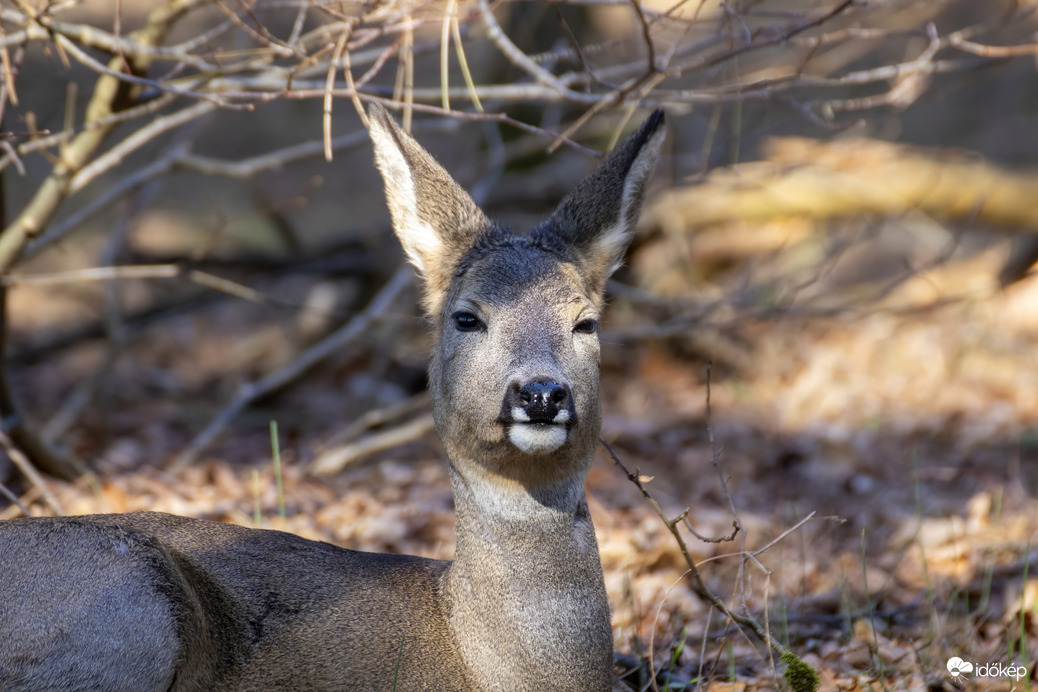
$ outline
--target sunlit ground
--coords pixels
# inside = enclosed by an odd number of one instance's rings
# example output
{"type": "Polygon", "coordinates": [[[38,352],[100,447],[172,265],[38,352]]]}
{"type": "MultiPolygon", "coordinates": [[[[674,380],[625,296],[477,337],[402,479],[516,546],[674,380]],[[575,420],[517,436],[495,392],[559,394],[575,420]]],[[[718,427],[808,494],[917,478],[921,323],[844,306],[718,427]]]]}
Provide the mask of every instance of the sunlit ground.
{"type": "MultiPolygon", "coordinates": [[[[949,681],[944,663],[954,655],[973,662],[1023,665],[1033,676],[1038,622],[1038,581],[1027,566],[1036,556],[1038,468],[1038,378],[1034,350],[1038,319],[1038,280],[1027,279],[999,292],[990,288],[1002,247],[993,247],[958,267],[969,279],[948,279],[951,270],[914,277],[883,301],[837,314],[736,320],[716,329],[742,348],[752,368],[735,368],[710,352],[716,343],[630,342],[617,336],[636,325],[628,298],[616,297],[604,337],[604,436],[630,468],[637,468],[670,518],[687,508],[693,528],[707,536],[730,534],[734,506],[742,531],[730,542],[708,543],[685,536],[708,586],[738,612],[749,612],[822,673],[823,689],[916,689],[949,681]],[[712,360],[711,419],[706,417],[706,360],[712,360]],[[959,296],[934,308],[940,296],[959,296]]],[[[157,510],[230,522],[276,528],[362,550],[391,550],[449,559],[454,549],[451,499],[442,452],[433,436],[375,455],[329,478],[305,473],[305,461],[361,411],[405,394],[396,366],[420,371],[423,342],[418,321],[404,319],[406,304],[390,320],[399,344],[386,370],[367,352],[343,358],[249,411],[191,467],[174,473],[162,467],[230,398],[242,373],[249,378],[292,356],[297,334],[284,323],[263,325],[264,310],[227,301],[142,331],[65,439],[102,471],[97,482],[49,483],[66,513],[157,510]],[[267,424],[278,419],[282,435],[285,519],[281,520],[267,424]]],[[[685,558],[652,509],[603,452],[594,464],[588,485],[612,607],[617,651],[633,656],[649,656],[680,683],[704,676],[722,689],[773,689],[779,685],[773,658],[754,636],[733,628],[688,588],[685,558]]],[[[70,395],[73,373],[89,373],[104,347],[95,342],[18,369],[14,378],[34,414],[42,418],[70,395]]],[[[27,290],[15,295],[15,317],[45,322],[47,295],[27,290]]],[[[26,498],[34,513],[50,512],[32,488],[26,498]]],[[[976,689],[1006,689],[1006,680],[975,680],[976,689]]]]}

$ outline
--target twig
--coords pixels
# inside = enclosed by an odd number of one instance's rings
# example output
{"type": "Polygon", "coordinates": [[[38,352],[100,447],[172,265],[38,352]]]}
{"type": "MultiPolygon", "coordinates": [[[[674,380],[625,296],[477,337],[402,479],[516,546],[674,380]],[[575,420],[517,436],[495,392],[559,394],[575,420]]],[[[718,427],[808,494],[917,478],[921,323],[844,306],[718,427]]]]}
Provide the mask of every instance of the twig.
{"type": "Polygon", "coordinates": [[[11,503],[15,506],[26,516],[31,516],[29,509],[13,492],[2,483],[0,483],[0,493],[11,503]]]}
{"type": "MultiPolygon", "coordinates": [[[[2,432],[9,436],[15,445],[23,449],[44,471],[67,478],[74,478],[81,470],[75,459],[61,454],[52,448],[36,435],[35,431],[27,424],[9,383],[7,373],[6,351],[8,328],[8,293],[6,287],[0,286],[0,420],[2,420],[2,432]]],[[[7,222],[7,210],[6,177],[0,171],[0,226],[7,222]]],[[[34,474],[35,470],[30,463],[25,467],[34,474]]],[[[0,117],[0,130],[4,121],[0,117]]]]}
{"type": "Polygon", "coordinates": [[[4,449],[13,463],[29,481],[39,489],[46,503],[56,515],[64,517],[65,513],[57,498],[50,489],[48,485],[29,459],[21,450],[17,448],[5,432],[0,431],[0,444],[4,449]]]}
{"type": "MultiPolygon", "coordinates": [[[[155,113],[169,105],[177,98],[174,94],[165,93],[136,107],[130,108],[98,121],[85,124],[80,131],[99,128],[124,122],[155,113]]],[[[19,144],[16,149],[16,155],[23,155],[62,144],[76,137],[77,131],[70,129],[44,136],[35,137],[29,141],[19,144]]],[[[0,161],[0,170],[9,164],[9,159],[6,155],[0,161]]]]}
{"type": "Polygon", "coordinates": [[[171,114],[156,118],[122,140],[108,151],[83,167],[73,175],[69,187],[71,194],[79,191],[106,171],[123,162],[129,154],[163,133],[180,127],[216,110],[216,105],[208,102],[201,102],[171,114]]]}
{"type": "Polygon", "coordinates": [[[166,83],[134,76],[119,69],[114,69],[95,60],[64,36],[55,35],[55,45],[72,55],[80,63],[99,74],[111,77],[119,81],[140,86],[146,86],[164,92],[168,92],[183,97],[198,99],[209,102],[215,106],[243,110],[250,110],[254,107],[250,104],[234,104],[216,95],[202,91],[195,91],[178,87],[166,83]]]}
{"type": "Polygon", "coordinates": [[[645,15],[641,0],[630,0],[639,22],[642,29],[643,37],[647,53],[647,75],[655,74],[657,69],[655,44],[651,35],[650,24],[645,15]]]}
{"type": "Polygon", "coordinates": [[[762,39],[740,45],[724,52],[701,59],[693,65],[671,67],[665,72],[669,76],[679,76],[691,69],[697,70],[712,67],[729,61],[748,52],[765,48],[775,45],[781,44],[810,29],[820,25],[847,10],[855,4],[855,0],[844,0],[833,8],[821,11],[814,16],[779,29],[773,28],[769,31],[757,33],[762,39]]]}
{"type": "Polygon", "coordinates": [[[455,10],[455,12],[451,19],[451,29],[456,53],[469,96],[470,100],[477,111],[482,113],[484,109],[478,94],[476,86],[470,70],[464,46],[462,40],[459,19],[455,10]]]}
{"type": "MultiPolygon", "coordinates": [[[[26,257],[32,257],[41,250],[82,225],[95,215],[109,208],[117,200],[147,182],[178,168],[196,171],[203,174],[245,180],[268,171],[278,169],[295,162],[321,155],[324,143],[320,140],[312,140],[237,161],[232,161],[193,153],[184,145],[174,146],[164,155],[109,186],[93,200],[53,225],[44,233],[28,244],[24,252],[26,257]]],[[[369,141],[367,132],[362,130],[333,138],[332,147],[337,150],[359,146],[369,141]]],[[[457,123],[449,120],[423,121],[417,129],[424,131],[445,131],[457,128],[457,123]]]]}
{"type": "Polygon", "coordinates": [[[355,110],[360,118],[363,127],[367,130],[369,126],[366,112],[363,107],[362,102],[358,95],[357,86],[354,80],[352,64],[352,54],[348,45],[343,56],[343,71],[346,81],[347,90],[353,93],[351,100],[355,110]]]}
{"type": "Polygon", "coordinates": [[[709,443],[711,447],[712,461],[719,478],[723,494],[728,499],[729,507],[733,517],[733,526],[737,534],[742,528],[738,512],[728,486],[721,464],[720,453],[715,440],[712,423],[711,396],[711,382],[712,362],[708,361],[706,369],[706,425],[709,443]]]}
{"type": "Polygon", "coordinates": [[[336,66],[346,49],[346,45],[353,28],[353,23],[344,23],[340,34],[336,42],[327,71],[322,113],[323,151],[325,161],[331,161],[333,157],[331,126],[332,128],[332,111],[333,101],[332,94],[335,81],[336,66]]]}
{"type": "MultiPolygon", "coordinates": [[[[781,534],[765,545],[753,551],[751,555],[755,557],[765,552],[775,545],[779,543],[792,533],[797,530],[810,521],[813,520],[817,512],[812,510],[808,515],[803,518],[794,525],[784,530],[781,534]]],[[[829,520],[839,520],[838,517],[831,516],[822,518],[829,520]]]]}
{"type": "MultiPolygon", "coordinates": [[[[45,230],[61,205],[69,194],[73,176],[89,162],[115,126],[107,126],[83,131],[63,148],[61,159],[54,166],[50,174],[18,217],[0,233],[0,274],[6,273],[17,260],[28,242],[45,230]]],[[[99,76],[85,116],[88,122],[101,121],[132,104],[140,85],[131,85],[109,74],[99,76]]],[[[133,34],[143,45],[154,45],[160,43],[179,17],[194,5],[197,0],[170,0],[166,5],[155,10],[150,14],[146,26],[133,34]]],[[[151,60],[142,57],[132,60],[134,69],[141,73],[146,72],[151,60]]],[[[113,58],[114,70],[121,64],[121,60],[113,58]]]]}
{"type": "Polygon", "coordinates": [[[168,47],[144,45],[130,37],[119,37],[92,26],[82,24],[48,20],[45,24],[46,31],[34,31],[35,25],[30,25],[27,38],[39,40],[47,40],[54,36],[62,36],[70,42],[74,41],[88,48],[103,51],[110,54],[136,58],[143,57],[151,60],[162,59],[173,59],[204,72],[216,70],[217,66],[189,52],[210,40],[230,27],[228,23],[198,37],[201,41],[195,40],[176,46],[168,47]]]}
{"type": "Polygon", "coordinates": [[[209,446],[232,420],[253,401],[280,388],[300,376],[323,359],[339,351],[348,343],[360,336],[374,320],[383,315],[397,297],[411,281],[412,271],[407,265],[400,267],[363,311],[338,330],[300,355],[297,359],[255,382],[243,384],[234,398],[187,447],[173,460],[171,469],[181,469],[190,464],[202,450],[209,446]]]}
{"type": "Polygon", "coordinates": [[[203,271],[191,269],[179,264],[164,264],[160,265],[127,265],[101,266],[75,270],[36,274],[11,275],[0,277],[0,286],[25,285],[45,286],[98,281],[113,281],[135,279],[160,279],[186,277],[200,285],[251,301],[264,304],[269,301],[260,293],[243,285],[203,271]]]}
{"type": "Polygon", "coordinates": [[[430,401],[429,391],[424,391],[401,402],[383,408],[375,409],[366,412],[358,419],[337,433],[324,445],[325,449],[343,445],[352,442],[371,429],[385,424],[402,417],[428,405],[430,401]]]}
{"type": "MultiPolygon", "coordinates": [[[[245,2],[245,0],[236,0],[242,9],[242,14],[247,15],[255,26],[255,30],[243,21],[240,25],[242,29],[254,35],[257,41],[281,56],[293,56],[296,52],[275,36],[258,18],[251,7],[256,1],[245,2]]],[[[232,21],[240,21],[239,15],[231,15],[232,21]]]]}
{"type": "Polygon", "coordinates": [[[153,278],[172,278],[184,274],[183,269],[179,265],[167,264],[165,265],[134,265],[91,267],[84,269],[35,274],[9,275],[0,278],[0,286],[28,285],[45,286],[85,282],[153,278]]]}
{"type": "Polygon", "coordinates": [[[705,543],[725,543],[733,540],[742,528],[737,521],[732,521],[733,529],[731,533],[717,537],[712,537],[699,533],[692,525],[688,517],[690,509],[686,509],[677,517],[696,538],[705,543]]]}
{"type": "MultiPolygon", "coordinates": [[[[404,106],[414,111],[423,112],[446,116],[463,120],[488,121],[505,124],[526,132],[550,138],[555,142],[560,142],[576,150],[597,158],[601,156],[599,153],[565,137],[539,127],[533,126],[510,117],[502,113],[474,113],[453,111],[447,112],[438,107],[415,103],[404,106]]],[[[368,97],[366,100],[381,102],[385,107],[395,109],[401,105],[397,102],[368,97]]]]}
{"type": "Polygon", "coordinates": [[[989,58],[1004,58],[1026,56],[1038,54],[1038,44],[1030,44],[1006,46],[993,46],[981,44],[966,40],[956,35],[951,35],[947,42],[952,46],[963,51],[979,56],[989,58]]]}
{"type": "Polygon", "coordinates": [[[510,62],[538,82],[557,92],[561,96],[569,97],[573,92],[554,75],[533,61],[510,40],[496,20],[489,6],[488,0],[479,0],[479,7],[484,21],[486,25],[487,37],[510,62]]]}
{"type": "Polygon", "coordinates": [[[757,620],[749,615],[743,616],[734,612],[707,587],[697,566],[688,549],[683,537],[677,527],[681,520],[669,520],[659,504],[646,488],[637,469],[632,473],[619,458],[614,450],[604,439],[600,438],[601,443],[630,482],[635,485],[653,508],[674,538],[689,569],[693,589],[696,593],[733,622],[752,631],[761,642],[775,650],[781,656],[789,652],[785,646],[773,639],[757,620]]]}
{"type": "Polygon", "coordinates": [[[443,94],[441,103],[444,110],[451,110],[450,101],[448,93],[449,81],[450,30],[452,17],[456,8],[456,0],[448,0],[444,13],[441,30],[440,46],[440,83],[443,94]]]}
{"type": "MultiPolygon", "coordinates": [[[[4,98],[9,99],[12,104],[17,106],[19,102],[15,85],[16,61],[12,61],[8,47],[5,45],[0,48],[0,74],[2,74],[2,80],[4,92],[4,98]]],[[[0,26],[0,39],[5,34],[2,26],[0,26]]],[[[4,120],[1,113],[0,115],[0,121],[4,120]]]]}
{"type": "Polygon", "coordinates": [[[392,428],[374,433],[357,441],[328,449],[315,458],[309,468],[316,475],[329,475],[339,472],[348,465],[355,463],[375,453],[396,447],[419,439],[434,429],[433,414],[427,413],[417,418],[392,428]]]}

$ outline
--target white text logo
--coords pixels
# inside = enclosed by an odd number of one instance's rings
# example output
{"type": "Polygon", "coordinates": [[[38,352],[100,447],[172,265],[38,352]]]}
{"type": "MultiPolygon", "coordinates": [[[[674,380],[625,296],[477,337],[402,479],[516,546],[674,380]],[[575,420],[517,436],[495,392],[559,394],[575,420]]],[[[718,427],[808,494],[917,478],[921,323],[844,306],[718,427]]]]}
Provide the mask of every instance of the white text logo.
{"type": "Polygon", "coordinates": [[[1018,681],[1027,675],[1027,669],[1023,666],[1013,664],[1005,665],[1000,663],[974,664],[959,657],[955,656],[947,661],[946,667],[953,678],[963,677],[971,673],[977,678],[1011,678],[1018,681]]]}

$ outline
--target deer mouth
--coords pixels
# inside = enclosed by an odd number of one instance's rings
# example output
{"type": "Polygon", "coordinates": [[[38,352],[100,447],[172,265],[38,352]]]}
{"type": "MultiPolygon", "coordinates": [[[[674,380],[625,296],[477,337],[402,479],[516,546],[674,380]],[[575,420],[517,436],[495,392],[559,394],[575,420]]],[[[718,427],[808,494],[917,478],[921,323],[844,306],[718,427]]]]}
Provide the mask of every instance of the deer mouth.
{"type": "Polygon", "coordinates": [[[550,419],[544,417],[532,418],[523,408],[516,406],[510,412],[510,419],[507,423],[507,434],[509,441],[521,451],[527,454],[548,454],[562,446],[567,440],[570,426],[574,418],[568,409],[561,409],[550,419]]]}
{"type": "Polygon", "coordinates": [[[568,439],[569,431],[576,422],[577,416],[574,407],[574,401],[569,386],[547,379],[535,379],[524,384],[512,383],[505,395],[498,421],[505,426],[508,440],[523,453],[534,455],[549,454],[561,447],[568,439]]]}

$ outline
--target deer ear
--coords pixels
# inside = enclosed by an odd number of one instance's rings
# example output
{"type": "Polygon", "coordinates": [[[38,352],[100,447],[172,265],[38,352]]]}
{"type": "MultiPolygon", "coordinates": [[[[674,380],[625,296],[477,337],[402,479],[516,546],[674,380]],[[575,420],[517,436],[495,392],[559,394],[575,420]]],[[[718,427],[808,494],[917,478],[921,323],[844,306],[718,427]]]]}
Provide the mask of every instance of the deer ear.
{"type": "Polygon", "coordinates": [[[664,111],[656,109],[638,130],[614,149],[590,176],[583,181],[564,198],[555,211],[534,233],[545,243],[566,245],[581,265],[593,293],[598,294],[603,290],[606,279],[618,268],[635,229],[646,182],[653,172],[666,131],[664,111]]]}
{"type": "Polygon", "coordinates": [[[433,315],[438,313],[456,267],[464,255],[492,225],[468,195],[418,142],[398,126],[393,118],[381,105],[373,104],[369,109],[369,133],[374,146],[375,162],[383,178],[387,202],[395,232],[409,260],[419,271],[425,282],[425,308],[433,315]]]}

